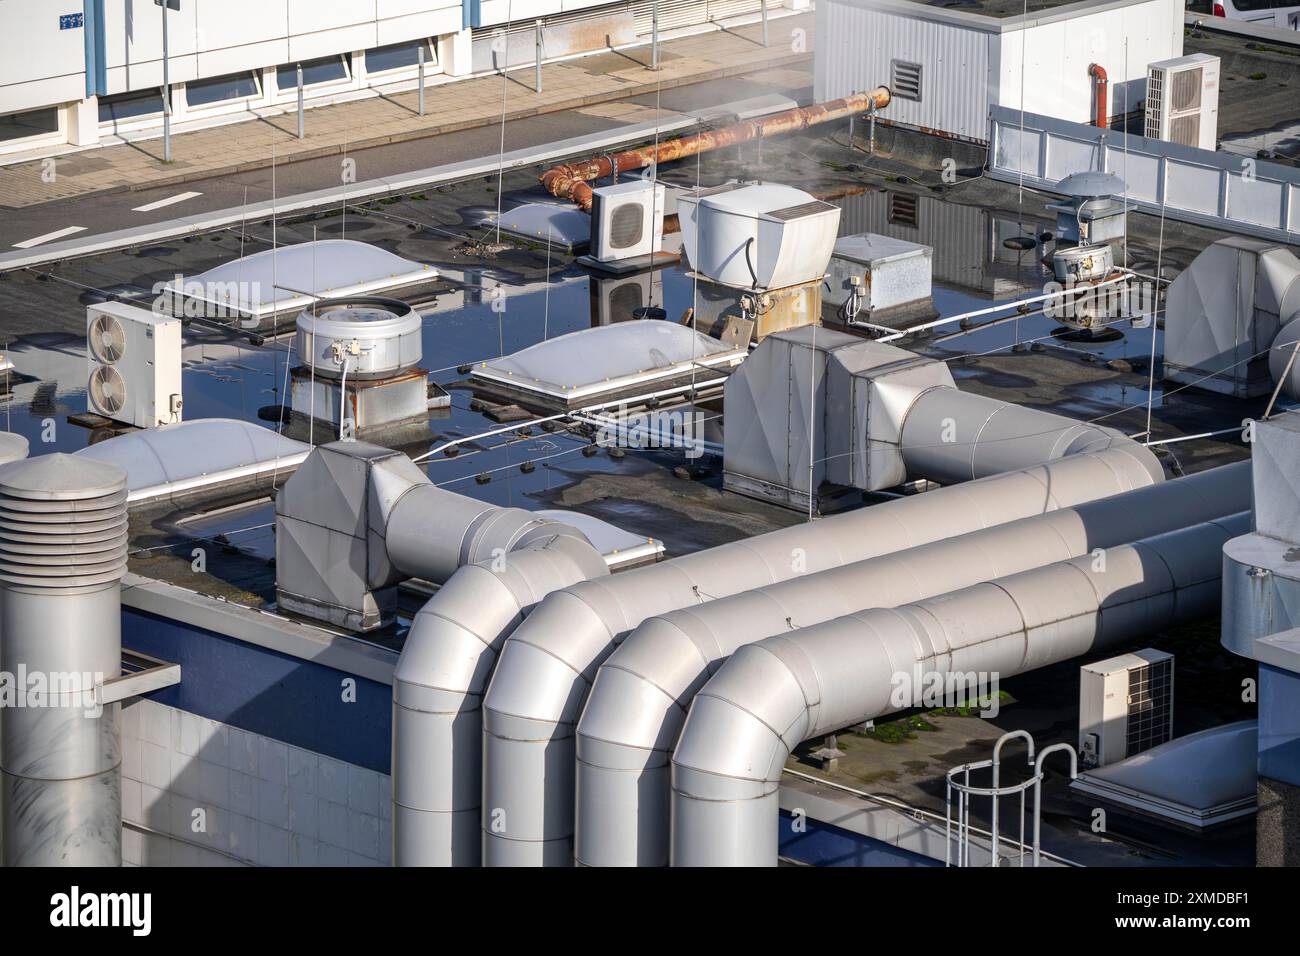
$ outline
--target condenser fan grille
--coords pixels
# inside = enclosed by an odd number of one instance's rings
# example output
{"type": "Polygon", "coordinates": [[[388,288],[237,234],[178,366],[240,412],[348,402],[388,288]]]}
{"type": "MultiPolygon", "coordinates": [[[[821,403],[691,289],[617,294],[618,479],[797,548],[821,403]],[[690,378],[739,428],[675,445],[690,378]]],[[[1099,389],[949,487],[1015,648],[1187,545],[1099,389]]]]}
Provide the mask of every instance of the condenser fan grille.
{"type": "Polygon", "coordinates": [[[89,383],[89,388],[93,405],[104,414],[110,415],[122,409],[126,400],[126,388],[125,381],[117,370],[111,366],[105,365],[96,368],[92,374],[89,383]]]}
{"type": "Polygon", "coordinates": [[[100,362],[115,363],[121,359],[125,349],[125,333],[121,323],[116,317],[101,313],[92,322],[88,336],[89,345],[93,355],[100,362]]]}

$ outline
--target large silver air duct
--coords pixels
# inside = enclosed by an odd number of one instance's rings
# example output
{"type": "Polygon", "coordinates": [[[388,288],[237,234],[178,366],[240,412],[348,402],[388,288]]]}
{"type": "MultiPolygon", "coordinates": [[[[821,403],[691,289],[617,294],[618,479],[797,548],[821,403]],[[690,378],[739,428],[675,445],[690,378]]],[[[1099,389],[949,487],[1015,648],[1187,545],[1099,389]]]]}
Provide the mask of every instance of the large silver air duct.
{"type": "Polygon", "coordinates": [[[121,675],[120,580],[127,563],[127,491],[125,471],[114,465],[60,453],[0,466],[0,664],[14,678],[22,703],[0,711],[0,777],[3,789],[3,860],[5,865],[121,866],[121,794],[118,704],[96,705],[96,685],[121,675]]]}
{"type": "Polygon", "coordinates": [[[422,470],[404,454],[363,442],[341,441],[318,447],[277,495],[277,590],[282,604],[300,613],[359,630],[376,627],[392,614],[394,583],[417,577],[441,586],[415,617],[394,671],[392,712],[393,858],[396,865],[445,865],[478,861],[479,698],[497,649],[531,606],[552,590],[609,573],[603,557],[574,527],[515,508],[504,508],[435,487],[422,470]]]}
{"type": "Polygon", "coordinates": [[[1218,605],[1223,544],[1250,526],[1247,513],[1106,550],[1102,561],[1089,554],[896,608],[869,610],[738,648],[696,695],[672,757],[672,865],[775,865],[777,861],[779,777],[791,750],[804,740],[901,709],[896,698],[898,679],[911,680],[916,694],[925,675],[974,674],[1004,678],[1142,637],[1158,629],[1213,613],[1218,605]]]}
{"type": "MultiPolygon", "coordinates": [[[[792,527],[558,591],[541,602],[505,643],[483,703],[483,818],[484,863],[491,865],[569,865],[573,859],[575,727],[598,667],[623,637],[648,618],[778,582],[1150,485],[1164,478],[1149,451],[1126,440],[1096,454],[1081,454],[792,527]]],[[[473,671],[486,679],[487,667],[473,671]]]]}
{"type": "Polygon", "coordinates": [[[968,586],[1237,513],[1251,506],[1251,465],[1241,462],[1194,475],[797,578],[649,619],[637,627],[602,664],[576,729],[577,791],[575,858],[579,864],[605,866],[660,866],[669,863],[670,756],[693,696],[725,659],[742,645],[871,608],[900,606],[968,586]]]}
{"type": "Polygon", "coordinates": [[[526,540],[519,549],[460,568],[424,606],[413,621],[395,671],[393,685],[393,861],[398,866],[475,866],[480,858],[479,801],[482,741],[480,711],[482,694],[501,645],[529,611],[550,592],[609,573],[602,556],[583,539],[554,533],[526,540]]]}

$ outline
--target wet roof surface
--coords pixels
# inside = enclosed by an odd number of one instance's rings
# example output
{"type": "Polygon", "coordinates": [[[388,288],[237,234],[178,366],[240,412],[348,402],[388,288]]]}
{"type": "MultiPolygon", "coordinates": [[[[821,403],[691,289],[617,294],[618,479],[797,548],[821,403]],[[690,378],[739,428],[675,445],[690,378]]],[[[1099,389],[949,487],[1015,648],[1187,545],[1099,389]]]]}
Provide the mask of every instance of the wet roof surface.
{"type": "MultiPolygon", "coordinates": [[[[499,427],[465,389],[463,368],[614,318],[631,317],[614,288],[625,280],[597,277],[574,265],[571,256],[537,243],[497,244],[490,218],[502,208],[542,199],[535,168],[508,172],[499,198],[494,177],[278,222],[275,241],[292,244],[326,237],[356,239],[438,270],[438,281],[407,296],[423,319],[423,365],[451,394],[451,408],[431,413],[430,429],[408,452],[414,455],[451,440],[460,444],[456,457],[434,456],[424,466],[434,482],[498,504],[571,508],[666,542],[669,554],[695,550],[802,520],[792,512],[721,491],[721,467],[715,456],[687,461],[681,451],[629,451],[624,457],[584,456],[590,433],[528,426],[476,442],[466,437],[499,427]]],[[[934,246],[935,308],[945,316],[1040,291],[1047,275],[1033,251],[1008,248],[1004,239],[1037,234],[1053,224],[1044,206],[1052,198],[978,177],[978,152],[961,159],[958,185],[941,184],[926,143],[881,126],[875,156],[846,148],[839,132],[785,138],[704,155],[697,170],[694,161],[662,168],[664,181],[683,187],[767,178],[792,182],[842,207],[841,235],[868,231],[934,246]],[[908,215],[896,216],[899,196],[908,215]]],[[[18,368],[3,422],[41,450],[75,451],[110,435],[77,427],[66,417],[85,411],[85,306],[111,295],[147,303],[175,274],[197,274],[272,244],[271,222],[250,223],[161,245],[112,252],[0,277],[0,342],[18,368]]],[[[1125,327],[1113,342],[1070,342],[1054,336],[1055,321],[1033,312],[968,330],[952,325],[897,344],[951,361],[960,387],[1137,432],[1144,430],[1151,332],[1125,327]]],[[[198,522],[162,508],[136,515],[134,570],[256,605],[273,599],[273,513],[266,503],[198,522]],[[196,538],[212,542],[205,576],[192,575],[190,551],[196,538]]],[[[239,326],[196,317],[187,323],[184,354],[185,418],[238,418],[274,429],[285,393],[292,335],[257,340],[239,326]]],[[[1182,388],[1164,395],[1157,377],[1153,426],[1161,438],[1233,426],[1260,408],[1182,388]]],[[[673,321],[709,294],[679,264],[655,271],[651,295],[673,321]]],[[[1193,471],[1246,454],[1240,443],[1229,437],[1171,445],[1175,470],[1193,471]]],[[[1169,220],[1160,263],[1170,277],[1219,234],[1169,220]]],[[[1154,273],[1160,223],[1149,216],[1132,215],[1126,255],[1129,266],[1154,273]]],[[[705,408],[706,428],[717,430],[718,408],[705,408]]]]}

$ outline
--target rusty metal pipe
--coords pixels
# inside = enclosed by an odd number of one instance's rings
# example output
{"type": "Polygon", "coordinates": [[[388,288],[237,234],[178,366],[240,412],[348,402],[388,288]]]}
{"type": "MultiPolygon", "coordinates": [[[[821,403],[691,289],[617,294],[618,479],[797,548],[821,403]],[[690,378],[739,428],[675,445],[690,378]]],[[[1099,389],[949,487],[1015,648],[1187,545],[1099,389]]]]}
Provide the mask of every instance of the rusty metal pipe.
{"type": "Polygon", "coordinates": [[[1104,129],[1108,127],[1108,76],[1106,70],[1100,64],[1094,63],[1089,66],[1088,73],[1094,79],[1095,101],[1094,126],[1104,129]]]}
{"type": "Polygon", "coordinates": [[[871,91],[772,115],[742,121],[720,129],[707,131],[654,145],[552,167],[542,174],[540,181],[552,195],[572,201],[589,213],[592,205],[592,191],[588,182],[629,170],[640,169],[654,164],[686,158],[704,152],[766,137],[800,131],[811,126],[885,108],[890,103],[891,95],[887,87],[882,86],[871,91]]]}

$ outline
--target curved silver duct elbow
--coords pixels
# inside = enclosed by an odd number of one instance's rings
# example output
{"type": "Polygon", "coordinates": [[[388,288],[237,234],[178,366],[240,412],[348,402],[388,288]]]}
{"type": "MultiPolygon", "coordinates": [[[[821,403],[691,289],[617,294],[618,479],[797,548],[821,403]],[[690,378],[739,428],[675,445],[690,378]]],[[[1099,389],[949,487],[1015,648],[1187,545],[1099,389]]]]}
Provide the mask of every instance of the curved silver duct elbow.
{"type": "Polygon", "coordinates": [[[517,516],[498,515],[477,535],[465,535],[469,557],[490,546],[488,559],[461,567],[425,604],[414,619],[398,661],[393,680],[393,861],[398,866],[478,865],[480,840],[478,821],[481,741],[480,703],[501,644],[535,604],[552,591],[608,573],[603,557],[577,532],[553,522],[520,523],[517,516]],[[514,542],[519,549],[491,553],[514,542]]]}
{"type": "Polygon", "coordinates": [[[461,567],[493,559],[526,547],[532,541],[563,535],[586,543],[585,537],[577,530],[553,519],[540,517],[524,509],[500,507],[439,488],[426,480],[405,489],[389,504],[383,522],[386,553],[394,567],[408,576],[419,577],[438,583],[446,581],[461,567]]]}
{"type": "Polygon", "coordinates": [[[917,704],[925,675],[988,674],[1000,679],[1138,638],[1159,628],[1212,613],[1217,606],[1223,544],[1249,526],[1250,514],[1240,514],[1104,551],[1102,561],[1089,554],[893,609],[874,609],[740,647],[696,695],[672,757],[671,860],[673,866],[773,865],[777,863],[779,778],[789,754],[801,741],[917,704]],[[898,688],[911,686],[900,703],[898,688]]]}
{"type": "Polygon", "coordinates": [[[575,861],[582,866],[663,866],[669,862],[669,760],[693,696],[726,657],[745,644],[870,608],[893,607],[1243,511],[1251,505],[1251,465],[1244,461],[1190,476],[771,585],[643,621],[601,664],[576,730],[577,779],[575,861]]]}
{"type": "Polygon", "coordinates": [[[647,618],[804,575],[1149,485],[1164,478],[1126,448],[1111,448],[1095,454],[1083,454],[798,525],[560,591],[548,597],[506,641],[484,701],[483,860],[486,865],[567,865],[573,861],[575,728],[585,699],[601,663],[626,635],[647,618]]]}
{"type": "Polygon", "coordinates": [[[1024,467],[1026,463],[1052,462],[1069,456],[1110,450],[1129,455],[1157,481],[1164,479],[1163,468],[1151,450],[1114,429],[1080,421],[1032,407],[1021,406],[944,386],[936,386],[922,393],[909,408],[903,424],[900,443],[907,474],[945,484],[976,479],[1024,467]]]}

